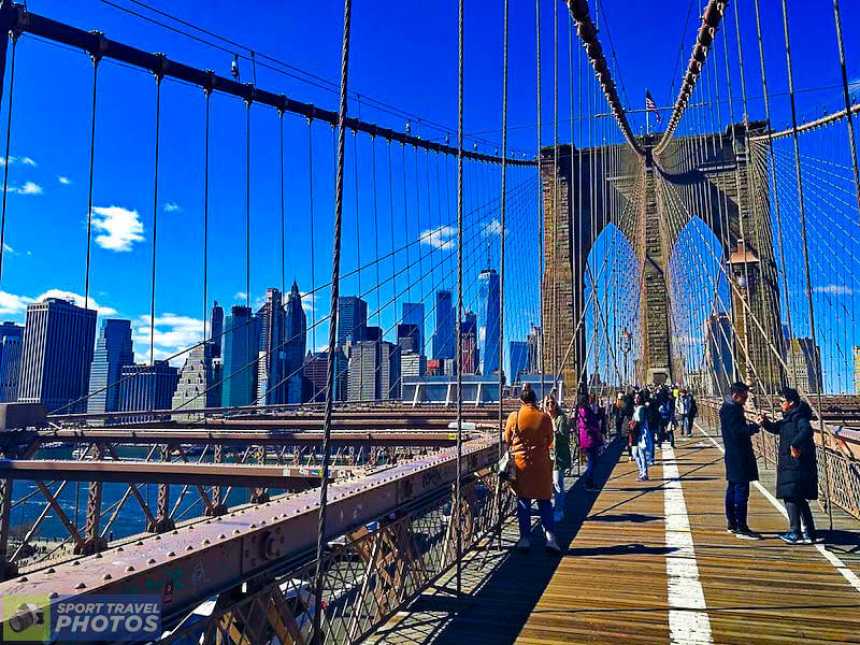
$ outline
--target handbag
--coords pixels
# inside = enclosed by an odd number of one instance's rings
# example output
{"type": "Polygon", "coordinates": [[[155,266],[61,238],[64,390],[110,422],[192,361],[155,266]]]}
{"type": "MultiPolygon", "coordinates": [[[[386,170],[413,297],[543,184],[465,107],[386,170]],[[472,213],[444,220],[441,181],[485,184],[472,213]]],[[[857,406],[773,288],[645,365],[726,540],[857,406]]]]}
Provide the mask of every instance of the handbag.
{"type": "MultiPolygon", "coordinates": [[[[517,474],[515,463],[509,447],[508,448],[499,460],[498,465],[499,478],[504,481],[511,483],[515,482],[517,474]]],[[[518,411],[517,414],[514,433],[518,433],[518,411]]]]}

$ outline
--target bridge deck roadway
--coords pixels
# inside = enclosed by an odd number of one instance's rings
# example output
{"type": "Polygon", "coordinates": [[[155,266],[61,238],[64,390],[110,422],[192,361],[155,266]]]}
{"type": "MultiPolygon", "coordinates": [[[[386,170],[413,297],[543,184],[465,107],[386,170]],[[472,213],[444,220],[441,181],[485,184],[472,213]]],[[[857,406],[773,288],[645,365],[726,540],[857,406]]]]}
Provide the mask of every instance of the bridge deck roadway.
{"type": "MultiPolygon", "coordinates": [[[[568,499],[568,517],[557,530],[565,552],[561,559],[548,556],[539,547],[524,555],[509,550],[515,539],[513,522],[506,527],[502,552],[494,546],[471,554],[464,567],[464,596],[458,599],[451,592],[453,578],[423,596],[375,636],[376,643],[569,643],[737,643],[860,642],[860,523],[841,515],[825,545],[788,547],[775,537],[787,524],[782,512],[763,490],[774,490],[766,472],[762,488],[752,488],[749,523],[766,538],[759,542],[742,541],[725,532],[723,464],[719,446],[702,433],[679,442],[673,453],[659,450],[650,481],[637,482],[635,469],[616,445],[606,455],[600,471],[601,493],[588,495],[576,482],[568,499]]],[[[826,528],[825,518],[819,515],[820,527],[826,528]]]]}

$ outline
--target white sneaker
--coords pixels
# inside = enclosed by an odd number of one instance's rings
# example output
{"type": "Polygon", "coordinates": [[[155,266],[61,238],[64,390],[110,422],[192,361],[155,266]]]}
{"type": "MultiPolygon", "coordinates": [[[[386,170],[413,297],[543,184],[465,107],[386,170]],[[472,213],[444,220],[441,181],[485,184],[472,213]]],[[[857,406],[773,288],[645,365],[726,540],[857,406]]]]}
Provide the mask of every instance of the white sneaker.
{"type": "Polygon", "coordinates": [[[562,521],[564,517],[564,515],[563,511],[559,509],[559,510],[554,511],[554,521],[557,523],[562,521]]]}
{"type": "Polygon", "coordinates": [[[520,551],[528,551],[530,548],[530,541],[528,537],[523,537],[516,543],[515,548],[520,551]]]}
{"type": "Polygon", "coordinates": [[[553,534],[547,531],[546,536],[546,541],[545,548],[549,551],[560,554],[561,550],[553,534]]]}

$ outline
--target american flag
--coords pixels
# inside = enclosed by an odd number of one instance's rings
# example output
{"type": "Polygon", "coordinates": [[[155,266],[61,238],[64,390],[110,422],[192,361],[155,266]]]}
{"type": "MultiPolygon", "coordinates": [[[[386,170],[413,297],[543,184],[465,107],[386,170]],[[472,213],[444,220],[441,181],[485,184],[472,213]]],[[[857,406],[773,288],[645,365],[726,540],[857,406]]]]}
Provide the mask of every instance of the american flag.
{"type": "Polygon", "coordinates": [[[645,102],[646,110],[655,114],[656,122],[659,124],[662,120],[655,101],[650,93],[650,91],[646,90],[645,102]]]}

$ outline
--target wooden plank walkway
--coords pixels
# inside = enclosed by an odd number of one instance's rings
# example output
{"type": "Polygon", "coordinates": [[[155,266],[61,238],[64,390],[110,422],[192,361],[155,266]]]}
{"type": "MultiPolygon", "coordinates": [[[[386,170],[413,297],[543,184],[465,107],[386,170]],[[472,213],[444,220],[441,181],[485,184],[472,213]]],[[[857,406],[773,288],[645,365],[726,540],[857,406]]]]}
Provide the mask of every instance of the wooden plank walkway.
{"type": "Polygon", "coordinates": [[[507,525],[501,550],[493,544],[469,554],[464,564],[463,596],[454,595],[451,575],[421,597],[370,640],[377,643],[664,643],[860,643],[860,522],[840,519],[842,529],[827,535],[827,545],[790,547],[775,538],[788,522],[764,492],[754,487],[750,502],[750,525],[766,537],[760,542],[743,541],[726,532],[723,511],[724,485],[722,455],[716,442],[701,434],[679,442],[674,451],[658,451],[650,482],[637,482],[635,469],[616,444],[605,456],[599,472],[600,494],[587,494],[577,482],[568,498],[568,516],[557,531],[566,553],[555,558],[536,546],[526,555],[510,550],[516,538],[513,523],[507,525]]]}

